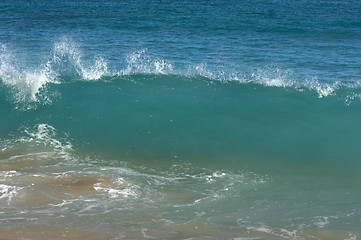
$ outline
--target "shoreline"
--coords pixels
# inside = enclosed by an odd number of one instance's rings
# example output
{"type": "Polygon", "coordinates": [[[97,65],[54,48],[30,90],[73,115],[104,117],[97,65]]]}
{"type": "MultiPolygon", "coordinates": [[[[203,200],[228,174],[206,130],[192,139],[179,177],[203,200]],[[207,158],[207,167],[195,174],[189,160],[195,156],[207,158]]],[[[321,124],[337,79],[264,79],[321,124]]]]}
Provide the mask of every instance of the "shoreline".
{"type": "Polygon", "coordinates": [[[252,229],[247,228],[239,229],[221,229],[217,227],[194,226],[186,225],[167,229],[159,228],[144,228],[132,227],[126,228],[120,226],[118,230],[110,228],[87,230],[72,228],[59,228],[48,226],[31,225],[18,229],[0,229],[0,239],[35,239],[39,240],[52,239],[52,240],[69,239],[99,240],[122,239],[168,239],[177,240],[183,239],[206,240],[211,240],[232,239],[236,240],[267,239],[292,239],[315,240],[358,240],[361,236],[355,233],[351,233],[329,229],[318,229],[301,232],[293,231],[289,231],[282,229],[276,232],[266,228],[252,229]]]}

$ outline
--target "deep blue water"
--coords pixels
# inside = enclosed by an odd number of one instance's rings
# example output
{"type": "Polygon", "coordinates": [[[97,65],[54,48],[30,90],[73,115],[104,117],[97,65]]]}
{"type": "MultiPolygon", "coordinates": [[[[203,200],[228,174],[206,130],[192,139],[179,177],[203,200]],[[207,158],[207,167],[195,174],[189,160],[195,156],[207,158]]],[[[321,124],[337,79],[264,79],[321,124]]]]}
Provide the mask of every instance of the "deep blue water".
{"type": "Polygon", "coordinates": [[[65,239],[65,233],[73,234],[72,239],[84,238],[91,239],[96,232],[101,239],[135,239],[151,237],[162,239],[200,239],[206,236],[218,239],[361,239],[361,148],[361,1],[342,1],[288,1],[284,0],[206,1],[16,1],[3,0],[0,4],[0,236],[11,239],[27,238],[40,239],[31,226],[39,226],[47,238],[65,239]]]}

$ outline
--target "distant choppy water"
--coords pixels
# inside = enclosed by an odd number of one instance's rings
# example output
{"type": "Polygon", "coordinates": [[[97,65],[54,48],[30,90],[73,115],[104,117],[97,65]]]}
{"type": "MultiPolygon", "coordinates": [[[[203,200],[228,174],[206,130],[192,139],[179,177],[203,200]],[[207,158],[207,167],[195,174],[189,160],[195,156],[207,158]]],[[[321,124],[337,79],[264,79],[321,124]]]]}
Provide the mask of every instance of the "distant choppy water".
{"type": "Polygon", "coordinates": [[[307,239],[361,239],[361,2],[356,0],[342,1],[284,1],[280,0],[210,1],[16,1],[0,1],[0,238],[9,239],[307,239]]]}

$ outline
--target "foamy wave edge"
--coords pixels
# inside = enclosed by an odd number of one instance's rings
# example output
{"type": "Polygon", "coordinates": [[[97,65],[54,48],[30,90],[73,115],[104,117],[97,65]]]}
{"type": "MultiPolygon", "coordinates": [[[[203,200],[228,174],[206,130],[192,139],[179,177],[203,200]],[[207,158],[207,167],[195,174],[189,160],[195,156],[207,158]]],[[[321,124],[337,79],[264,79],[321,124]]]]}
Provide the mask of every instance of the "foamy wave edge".
{"type": "Polygon", "coordinates": [[[18,61],[18,57],[13,53],[4,45],[0,43],[0,84],[10,89],[16,108],[20,108],[24,110],[36,109],[38,103],[44,105],[52,103],[51,98],[56,93],[47,93],[46,84],[60,84],[66,79],[73,79],[85,81],[98,80],[105,76],[110,76],[107,61],[100,57],[95,57],[92,63],[88,64],[83,61],[83,56],[72,41],[64,38],[62,41],[55,43],[48,61],[41,64],[36,69],[28,68],[18,61]]]}
{"type": "MultiPolygon", "coordinates": [[[[11,89],[13,100],[17,108],[26,109],[36,109],[39,104],[44,105],[51,104],[53,97],[57,93],[47,92],[46,86],[49,84],[61,84],[68,81],[95,81],[104,80],[104,78],[120,78],[131,75],[144,74],[177,75],[190,78],[195,77],[203,77],[211,81],[226,83],[231,82],[237,82],[241,84],[247,84],[251,83],[268,87],[289,88],[295,89],[299,91],[310,90],[316,92],[319,98],[336,95],[336,91],[341,88],[352,89],[356,89],[361,88],[361,80],[355,80],[347,82],[338,81],[336,82],[326,82],[318,80],[317,77],[311,77],[307,79],[298,80],[287,71],[279,68],[269,68],[259,69],[248,75],[234,71],[228,72],[223,69],[211,69],[205,64],[199,64],[194,66],[190,66],[186,69],[175,69],[174,65],[167,61],[150,54],[147,49],[144,49],[130,53],[125,59],[126,63],[125,68],[119,71],[109,69],[107,60],[98,56],[87,62],[83,60],[83,54],[72,40],[65,38],[54,44],[49,60],[35,69],[30,69],[22,68],[16,59],[15,55],[9,51],[5,45],[0,45],[0,76],[1,84],[11,89]]],[[[361,99],[361,94],[354,91],[348,94],[345,100],[346,104],[350,104],[355,99],[361,99]]]]}

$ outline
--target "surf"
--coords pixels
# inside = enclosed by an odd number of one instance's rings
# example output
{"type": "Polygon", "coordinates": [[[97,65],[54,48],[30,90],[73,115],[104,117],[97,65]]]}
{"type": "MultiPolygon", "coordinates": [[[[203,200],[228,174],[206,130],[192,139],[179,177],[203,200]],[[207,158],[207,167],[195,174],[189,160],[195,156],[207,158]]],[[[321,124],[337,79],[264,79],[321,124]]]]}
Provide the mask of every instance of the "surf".
{"type": "MultiPolygon", "coordinates": [[[[267,67],[244,73],[235,69],[213,67],[209,64],[192,64],[180,66],[145,50],[132,52],[119,62],[111,64],[107,57],[93,56],[83,52],[71,41],[64,40],[55,43],[43,62],[26,65],[4,46],[0,55],[0,133],[0,201],[3,207],[4,226],[8,229],[3,235],[12,237],[37,236],[27,225],[21,234],[13,231],[15,219],[43,224],[58,224],[58,218],[64,217],[68,219],[51,231],[62,233],[71,232],[76,236],[89,233],[89,227],[101,222],[106,223],[112,235],[119,225],[126,226],[130,220],[136,226],[131,230],[123,229],[122,234],[131,237],[135,235],[176,238],[183,236],[218,236],[213,227],[221,230],[220,237],[244,236],[274,238],[294,238],[321,237],[332,234],[326,229],[338,229],[337,236],[352,237],[360,211],[358,205],[360,169],[358,140],[361,133],[359,112],[361,91],[358,80],[338,81],[327,81],[316,78],[303,78],[279,67],[267,67]],[[75,219],[80,219],[87,224],[73,229],[68,225],[75,219]],[[34,211],[33,215],[21,213],[24,209],[34,211]]],[[[101,230],[100,235],[108,234],[101,230]]]]}

